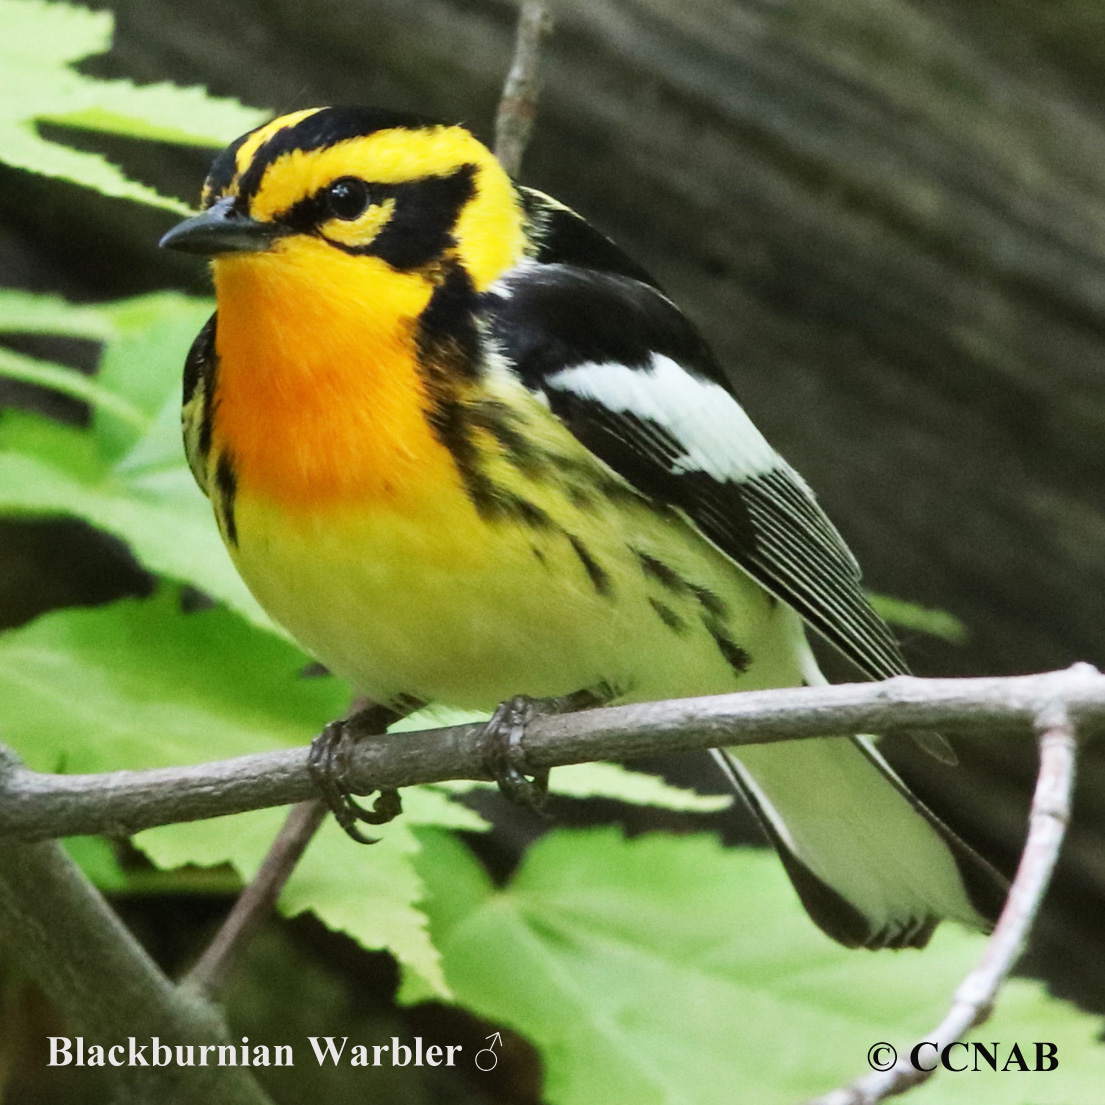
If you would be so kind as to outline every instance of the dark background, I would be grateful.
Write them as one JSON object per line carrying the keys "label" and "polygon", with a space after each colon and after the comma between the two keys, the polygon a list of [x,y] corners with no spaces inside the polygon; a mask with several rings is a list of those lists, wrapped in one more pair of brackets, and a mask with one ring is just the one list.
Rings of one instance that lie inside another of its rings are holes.
{"label": "dark background", "polygon": [[[1011,674],[1104,660],[1105,646],[1105,86],[1105,13],[1090,0],[848,0],[556,0],[557,28],[547,45],[545,91],[521,178],[576,207],[649,267],[713,342],[753,418],[813,486],[855,550],[874,590],[953,612],[971,631],[965,645],[907,635],[906,650],[919,674]],[[515,7],[504,0],[241,0],[116,0],[116,48],[80,67],[97,75],[195,83],[279,112],[322,103],[374,103],[465,122],[487,137],[511,48]],[[0,171],[0,280],[94,300],[170,286],[206,290],[191,260],[157,253],[152,243],[173,219],[3,167]],[[1105,1012],[1105,756],[1091,743],[1082,761],[1073,830],[1028,967],[1086,1006]],[[0,622],[12,625],[53,604],[101,600],[143,586],[124,554],[73,523],[0,528]],[[1018,850],[1036,756],[1021,737],[960,740],[961,769],[915,762],[917,786],[981,845],[1008,863]],[[193,202],[209,155],[117,142],[109,148],[133,173]],[[68,342],[53,354],[92,365],[95,349]]]}

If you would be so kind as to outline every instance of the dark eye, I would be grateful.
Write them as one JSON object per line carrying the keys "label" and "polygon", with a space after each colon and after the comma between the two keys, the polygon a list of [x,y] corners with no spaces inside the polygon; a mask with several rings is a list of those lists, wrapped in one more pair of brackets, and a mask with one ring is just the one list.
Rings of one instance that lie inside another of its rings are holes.
{"label": "dark eye", "polygon": [[370,194],[368,186],[365,181],[354,177],[346,177],[338,180],[329,186],[326,193],[327,207],[332,216],[345,220],[354,220],[364,213],[370,202]]}

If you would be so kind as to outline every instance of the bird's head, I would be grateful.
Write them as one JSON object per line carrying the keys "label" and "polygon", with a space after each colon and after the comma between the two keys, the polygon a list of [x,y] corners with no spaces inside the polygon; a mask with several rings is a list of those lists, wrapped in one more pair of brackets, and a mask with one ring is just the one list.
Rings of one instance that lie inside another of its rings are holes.
{"label": "bird's head", "polygon": [[204,187],[201,213],[177,225],[162,238],[161,246],[213,257],[218,281],[220,267],[289,265],[319,274],[328,266],[347,270],[352,258],[388,272],[415,275],[436,283],[447,262],[460,262],[477,290],[481,290],[522,257],[525,246],[522,209],[514,186],[490,150],[466,129],[393,113],[357,108],[333,107],[304,110],[283,116],[242,136],[216,158]]}

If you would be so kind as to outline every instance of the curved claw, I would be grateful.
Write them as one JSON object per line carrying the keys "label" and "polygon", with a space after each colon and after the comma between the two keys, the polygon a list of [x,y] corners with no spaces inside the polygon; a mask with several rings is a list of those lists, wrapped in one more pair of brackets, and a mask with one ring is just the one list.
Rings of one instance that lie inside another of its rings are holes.
{"label": "curved claw", "polygon": [[532,772],[527,767],[523,742],[526,727],[538,711],[534,700],[523,696],[518,696],[499,705],[485,727],[486,762],[502,793],[512,802],[538,810],[542,808],[547,798],[549,773],[548,769]]}
{"label": "curved claw", "polygon": [[350,838],[362,844],[375,844],[379,839],[364,834],[357,826],[357,822],[379,825],[391,821],[402,812],[400,795],[396,789],[381,789],[370,809],[357,801],[347,783],[351,763],[352,749],[355,742],[343,720],[329,722],[321,733],[312,743],[308,759],[308,768],[320,792],[339,824]]}

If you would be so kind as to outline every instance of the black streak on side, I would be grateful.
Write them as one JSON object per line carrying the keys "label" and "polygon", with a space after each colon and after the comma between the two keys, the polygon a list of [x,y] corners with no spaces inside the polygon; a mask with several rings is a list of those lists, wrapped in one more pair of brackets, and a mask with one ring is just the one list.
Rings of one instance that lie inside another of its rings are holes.
{"label": "black streak on side", "polygon": [[[737,675],[746,671],[751,662],[749,655],[734,642],[724,630],[724,623],[728,613],[725,603],[710,589],[687,581],[663,561],[639,550],[634,550],[645,577],[655,581],[672,595],[691,596],[701,608],[701,622]],[[661,617],[674,628],[687,628],[685,623],[670,608],[650,597],[650,602]],[[664,610],[679,623],[678,627],[670,621]]]}
{"label": "black streak on side", "polygon": [[211,449],[214,418],[217,401],[218,356],[215,349],[217,314],[213,314],[197,336],[185,361],[184,374],[184,403],[189,402],[201,380],[203,381],[203,403],[198,440],[198,447],[202,458],[206,459]]}
{"label": "black streak on side", "polygon": [[582,564],[596,592],[601,595],[608,596],[611,592],[611,584],[607,572],[598,564],[582,541],[574,535],[566,534],[574,552]]}
{"label": "black streak on side", "polygon": [[[590,499],[592,495],[615,504],[631,503],[639,506],[649,499],[626,481],[610,474],[592,460],[550,451],[539,454],[547,467],[557,474],[574,500],[578,494]],[[650,501],[649,506],[654,513],[666,513],[666,507],[655,501]]]}
{"label": "black streak on side", "polygon": [[567,496],[574,508],[581,512],[586,512],[593,513],[596,509],[596,502],[593,496],[584,488],[577,485],[572,485],[567,488]]}
{"label": "black streak on side", "polygon": [[471,404],[469,417],[472,425],[489,433],[501,448],[506,459],[520,472],[532,478],[542,474],[549,468],[549,457],[536,447],[522,430],[520,417],[507,405],[501,401],[484,399]]}
{"label": "black streak on side", "polygon": [[714,618],[723,619],[727,616],[727,608],[723,600],[712,591],[704,587],[692,585],[692,590],[696,599],[702,607],[706,614]]}
{"label": "black streak on side", "polygon": [[450,381],[449,377],[462,380],[474,380],[478,374],[480,358],[480,339],[474,315],[476,295],[470,276],[462,265],[455,260],[447,262],[443,276],[418,320],[417,346],[421,362],[432,375],[432,382],[440,392]]}
{"label": "black streak on side", "polygon": [[740,479],[718,479],[686,463],[686,447],[665,427],[630,411],[612,411],[574,381],[556,381],[558,371],[584,363],[621,363],[630,368],[647,366],[653,353],[666,355],[694,377],[707,378],[732,391],[699,335],[677,309],[652,288],[636,280],[561,264],[532,264],[504,279],[507,296],[487,295],[487,310],[494,339],[515,362],[525,385],[546,395],[551,408],[578,440],[653,503],[680,510],[700,532],[753,577],[766,590],[792,607],[871,678],[884,678],[907,670],[892,633],[866,600],[857,564],[838,533],[803,483],[781,462],[770,471]]}
{"label": "black streak on side", "polygon": [[[470,499],[483,518],[516,520],[534,529],[553,529],[554,523],[542,508],[515,492],[496,485],[483,470],[474,435],[481,430],[493,436],[510,462],[530,477],[538,475],[553,462],[534,448],[518,425],[516,417],[503,403],[477,398],[471,385],[478,381],[481,364],[481,341],[473,310],[477,300],[469,274],[457,261],[451,261],[419,320],[416,340],[420,367],[426,381],[431,404],[428,419],[435,436],[449,450]],[[609,585],[608,577],[590,556],[576,547],[576,539],[568,535],[597,589],[604,592]]]}
{"label": "black streak on side", "polygon": [[237,477],[234,462],[229,452],[222,452],[217,461],[215,473],[215,484],[220,510],[223,520],[227,541],[236,547],[238,540],[235,513],[235,504],[237,488]]}
{"label": "black streak on side", "polygon": [[653,610],[667,627],[680,634],[686,633],[688,627],[681,617],[668,605],[650,596],[649,602]]}
{"label": "black streak on side", "polygon": [[214,374],[216,324],[217,315],[213,313],[198,333],[190,348],[185,361],[183,373],[183,404],[190,402],[201,379],[205,379]]}
{"label": "black streak on side", "polygon": [[517,493],[500,488],[489,482],[490,498],[488,513],[493,516],[506,517],[522,522],[534,529],[548,529],[553,525],[552,521],[543,509]]}
{"label": "black streak on side", "polygon": [[[723,601],[712,591],[707,588],[689,582],[660,560],[648,554],[635,550],[642,572],[646,577],[654,580],[672,594],[693,596],[702,610],[702,624],[712,638],[724,658],[737,676],[742,675],[751,664],[751,657],[725,632],[724,625],[727,609]],[[651,597],[650,603],[659,616],[673,629],[684,630],[687,626],[678,615],[664,604]]]}
{"label": "black streak on side", "polygon": [[690,590],[690,585],[670,567],[658,559],[638,550],[634,550],[645,576],[655,580],[666,589],[677,594],[685,593]]}
{"label": "black streak on side", "polygon": [[450,452],[471,498],[479,510],[490,494],[488,482],[479,469],[479,458],[473,440],[466,406],[462,401],[460,388],[476,379],[478,367],[479,338],[472,312],[475,293],[470,277],[460,264],[454,263],[448,269],[419,319],[416,337],[419,367],[426,382],[430,407],[427,416],[432,432]]}
{"label": "black streak on side", "polygon": [[751,663],[751,657],[725,633],[718,628],[707,623],[706,627],[722,655],[736,675],[740,676],[746,672]]}
{"label": "black streak on side", "polygon": [[545,510],[512,491],[497,486],[482,470],[474,436],[476,429],[486,429],[522,447],[515,434],[495,417],[489,406],[469,398],[472,384],[478,379],[480,366],[480,340],[473,313],[475,295],[471,280],[463,266],[453,260],[420,317],[416,340],[420,367],[426,381],[431,406],[427,417],[433,432],[452,457],[471,501],[484,519],[514,519],[536,529],[548,529],[552,524]]}

